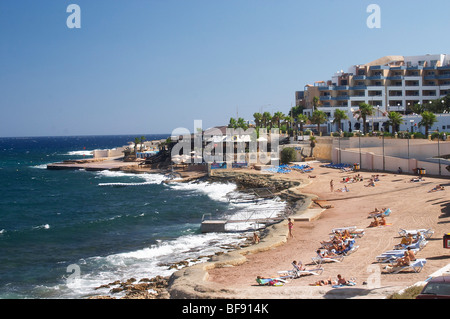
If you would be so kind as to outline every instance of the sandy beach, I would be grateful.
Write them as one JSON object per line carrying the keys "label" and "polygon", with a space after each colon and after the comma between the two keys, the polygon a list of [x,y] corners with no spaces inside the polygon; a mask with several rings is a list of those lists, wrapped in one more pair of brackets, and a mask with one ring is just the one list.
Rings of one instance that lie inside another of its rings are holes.
{"label": "sandy beach", "polygon": [[[277,174],[284,179],[304,180],[301,186],[289,191],[310,194],[317,199],[325,200],[333,206],[322,211],[319,217],[311,221],[295,221],[292,231],[294,238],[287,238],[287,222],[279,223],[271,232],[271,236],[244,250],[218,257],[209,263],[187,268],[172,275],[171,294],[172,298],[308,298],[384,298],[392,293],[427,279],[430,275],[446,266],[450,263],[450,250],[443,249],[442,236],[450,231],[450,180],[426,176],[422,182],[411,182],[412,175],[381,173],[375,187],[367,187],[368,181],[375,172],[359,172],[365,179],[361,182],[342,184],[343,178],[357,174],[344,172],[337,169],[321,167],[323,163],[316,162],[311,164],[315,171],[308,174],[294,171],[288,174]],[[357,250],[338,263],[326,263],[322,265],[324,269],[322,275],[308,275],[289,280],[282,287],[261,286],[256,283],[257,276],[272,277],[280,276],[279,271],[292,269],[292,260],[300,261],[309,269],[317,268],[311,258],[315,256],[321,241],[328,241],[331,228],[355,226],[366,231],[364,236],[356,239]],[[424,258],[428,261],[420,273],[408,271],[395,274],[385,273],[383,269],[386,264],[377,263],[375,257],[390,249],[401,240],[399,229],[434,229],[434,234],[423,249],[417,253],[417,258]],[[335,279],[339,273],[346,279],[354,278],[356,286],[339,288],[309,285],[321,279]],[[393,211],[386,219],[389,225],[371,228],[368,227],[372,220],[368,215],[376,208],[389,208]],[[444,191],[428,192],[439,183],[445,187]],[[334,180],[334,192],[330,190],[330,180]],[[346,185],[350,192],[339,192]],[[315,203],[309,208],[318,208]]]}

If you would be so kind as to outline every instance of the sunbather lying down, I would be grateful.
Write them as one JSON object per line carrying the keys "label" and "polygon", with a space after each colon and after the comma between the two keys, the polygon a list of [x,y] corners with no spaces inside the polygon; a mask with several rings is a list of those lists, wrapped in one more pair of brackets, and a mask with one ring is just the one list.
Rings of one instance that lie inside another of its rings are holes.
{"label": "sunbather lying down", "polygon": [[343,277],[339,274],[338,274],[336,279],[334,280],[333,280],[330,278],[323,280],[316,281],[316,282],[308,285],[312,286],[316,286],[333,285],[345,285],[352,286],[356,284],[357,283],[353,280],[350,280],[348,281]]}
{"label": "sunbather lying down", "polygon": [[283,285],[285,281],[280,278],[268,278],[260,276],[259,277],[258,275],[256,280],[259,285],[275,286],[279,286]]}
{"label": "sunbather lying down", "polygon": [[385,216],[381,216],[379,220],[377,217],[374,217],[374,221],[372,222],[371,223],[368,227],[374,227],[383,226],[387,225],[386,221],[384,217]]}
{"label": "sunbather lying down", "polygon": [[440,184],[438,184],[438,185],[434,187],[434,188],[429,191],[430,192],[434,192],[442,190],[444,190],[444,187]]}

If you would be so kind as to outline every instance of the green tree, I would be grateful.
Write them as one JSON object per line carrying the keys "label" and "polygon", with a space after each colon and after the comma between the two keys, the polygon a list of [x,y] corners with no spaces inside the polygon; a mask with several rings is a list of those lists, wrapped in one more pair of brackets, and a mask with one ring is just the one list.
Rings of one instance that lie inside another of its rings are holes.
{"label": "green tree", "polygon": [[328,118],[325,112],[318,110],[314,110],[309,120],[313,124],[317,124],[317,131],[320,132],[320,124],[322,124],[326,122]]}
{"label": "green tree", "polygon": [[[300,131],[303,131],[303,127],[304,123],[306,123],[308,120],[308,116],[307,116],[304,114],[299,114],[298,116],[297,114],[296,121],[297,119],[297,124],[300,123]],[[297,126],[298,128],[298,125]]]}
{"label": "green tree", "polygon": [[270,113],[270,112],[265,111],[262,115],[262,119],[263,127],[269,129],[271,128],[271,124],[272,116]]}
{"label": "green tree", "polygon": [[228,128],[237,128],[237,122],[234,118],[230,118],[228,126]]}
{"label": "green tree", "polygon": [[344,120],[348,119],[346,112],[340,109],[336,109],[333,115],[334,117],[333,123],[336,124],[337,122],[338,126],[338,131],[342,130],[341,129],[341,121]]}
{"label": "green tree", "polygon": [[361,119],[363,120],[364,133],[365,135],[368,131],[366,119],[367,119],[367,116],[369,116],[373,115],[374,110],[373,106],[366,103],[361,103],[359,106],[359,110],[354,113],[358,114],[358,120]]}
{"label": "green tree", "polygon": [[410,108],[413,113],[421,115],[425,110],[422,104],[421,103],[417,103],[413,105]]}
{"label": "green tree", "polygon": [[140,145],[140,138],[136,137],[135,136],[134,143],[134,154],[137,154],[137,147],[139,143]]}
{"label": "green tree", "polygon": [[397,133],[397,127],[404,122],[404,121],[401,114],[397,112],[393,111],[392,111],[388,113],[388,118],[390,119],[386,122],[387,124],[388,125],[392,127],[392,132],[394,135],[396,131]]}
{"label": "green tree", "polygon": [[257,112],[253,114],[254,119],[255,123],[256,128],[257,127],[261,127],[262,121],[262,114]]}
{"label": "green tree", "polygon": [[317,107],[321,105],[320,98],[318,96],[314,96],[313,99],[313,111],[317,109]]}
{"label": "green tree", "polygon": [[284,117],[285,116],[283,112],[279,111],[277,112],[275,112],[272,118],[272,123],[277,124],[277,126],[279,129],[281,125],[281,121]]}
{"label": "green tree", "polygon": [[298,115],[303,113],[303,106],[299,105],[297,106],[295,106],[291,108],[290,113],[294,119],[295,118],[298,116]]}
{"label": "green tree", "polygon": [[241,129],[246,130],[248,129],[248,125],[246,121],[243,118],[239,117],[237,121],[237,123],[236,127],[239,128],[243,128]]}
{"label": "green tree", "polygon": [[145,136],[141,136],[140,141],[140,151],[142,152],[144,141],[145,143],[146,138]]}
{"label": "green tree", "polygon": [[428,136],[428,132],[430,127],[436,122],[437,122],[437,118],[435,114],[431,112],[427,111],[425,111],[420,115],[422,116],[422,120],[418,123],[420,127],[421,126],[424,126],[425,128],[425,136]]}
{"label": "green tree", "polygon": [[428,112],[429,111],[433,113],[439,113],[450,112],[450,94],[449,94],[443,98],[439,98],[435,100],[431,101],[427,104],[424,105],[424,106]]}
{"label": "green tree", "polygon": [[291,147],[285,147],[281,152],[281,160],[282,164],[287,164],[290,162],[294,161],[296,158],[296,156],[295,149]]}

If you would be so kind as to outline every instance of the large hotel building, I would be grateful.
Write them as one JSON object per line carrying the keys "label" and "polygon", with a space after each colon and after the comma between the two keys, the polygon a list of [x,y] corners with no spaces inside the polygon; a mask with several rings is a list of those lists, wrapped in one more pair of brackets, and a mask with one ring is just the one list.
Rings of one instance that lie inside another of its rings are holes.
{"label": "large hotel building", "polygon": [[312,85],[306,85],[303,91],[296,92],[296,105],[304,105],[304,114],[311,114],[314,108],[314,97],[318,97],[320,102],[317,108],[323,111],[332,119],[335,109],[341,109],[347,111],[350,120],[343,124],[344,130],[351,130],[359,127],[353,118],[352,113],[358,109],[360,103],[366,103],[374,106],[375,110],[372,120],[374,130],[380,129],[380,125],[386,121],[386,112],[397,111],[406,114],[411,113],[409,106],[419,103],[424,104],[450,94],[450,54],[429,54],[420,56],[386,56],[369,63],[361,65],[352,65],[347,72],[341,71],[334,74],[330,80],[316,82]]}

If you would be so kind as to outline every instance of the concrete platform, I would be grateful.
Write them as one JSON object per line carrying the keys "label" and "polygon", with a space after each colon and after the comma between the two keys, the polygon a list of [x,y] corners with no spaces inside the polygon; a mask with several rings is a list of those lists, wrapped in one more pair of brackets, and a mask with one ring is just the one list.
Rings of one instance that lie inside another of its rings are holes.
{"label": "concrete platform", "polygon": [[327,209],[319,208],[309,208],[302,212],[302,213],[290,216],[294,221],[311,221],[316,219],[320,217],[321,213]]}

